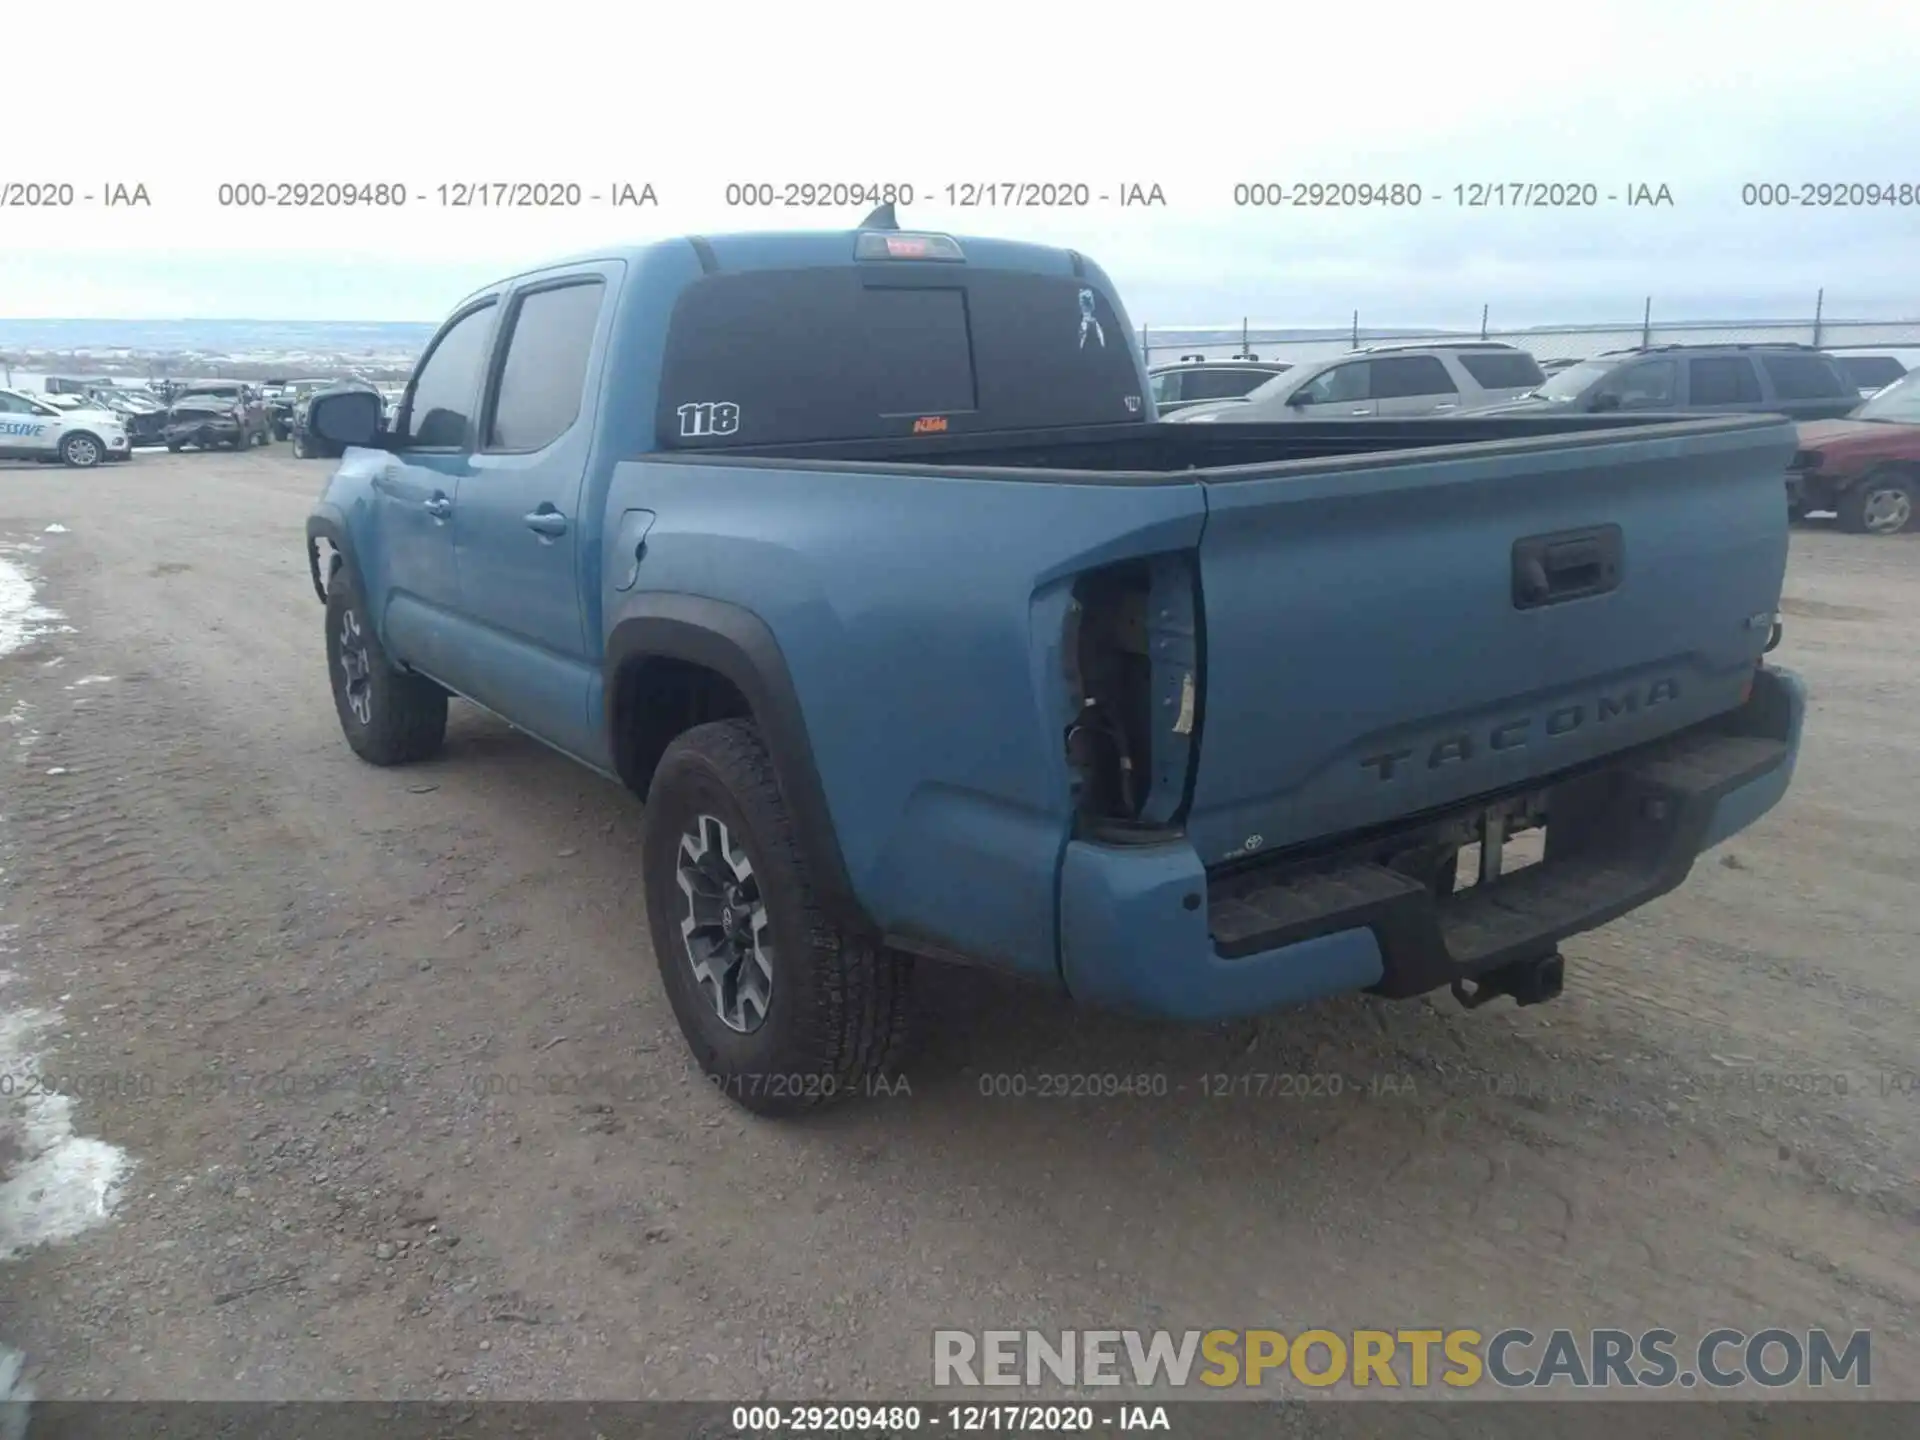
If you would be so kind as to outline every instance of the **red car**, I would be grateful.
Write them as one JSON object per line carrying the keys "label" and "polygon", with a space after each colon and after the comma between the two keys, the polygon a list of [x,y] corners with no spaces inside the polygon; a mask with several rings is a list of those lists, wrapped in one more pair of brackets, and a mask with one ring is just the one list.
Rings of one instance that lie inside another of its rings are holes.
{"label": "red car", "polygon": [[1811,510],[1835,510],[1844,528],[1859,533],[1893,535],[1911,527],[1920,489],[1920,369],[1862,403],[1844,419],[1807,422],[1798,427],[1800,448],[1794,457],[1787,479],[1789,511],[1796,518]]}

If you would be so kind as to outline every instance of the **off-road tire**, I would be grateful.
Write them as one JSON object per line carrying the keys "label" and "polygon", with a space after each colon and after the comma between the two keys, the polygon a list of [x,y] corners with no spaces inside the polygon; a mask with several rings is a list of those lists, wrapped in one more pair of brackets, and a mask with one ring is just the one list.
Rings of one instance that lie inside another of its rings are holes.
{"label": "off-road tire", "polygon": [[[695,1061],[718,1090],[751,1112],[772,1117],[790,1116],[860,1094],[885,1093],[910,1037],[912,959],[847,935],[827,921],[810,880],[808,863],[757,729],[750,721],[734,719],[700,725],[680,735],[669,745],[651,781],[643,824],[642,866],[650,935],[666,993]],[[678,879],[682,840],[705,815],[720,820],[747,852],[774,944],[766,1019],[750,1033],[726,1025],[697,982],[680,928],[685,902]]]}
{"label": "off-road tire", "polygon": [[[1912,516],[1920,497],[1920,486],[1911,474],[1883,466],[1869,473],[1839,496],[1836,508],[1841,528],[1851,533],[1890,536],[1911,530],[1914,524]],[[1869,505],[1873,498],[1891,490],[1903,491],[1906,498],[1906,518],[1895,528],[1873,528],[1869,521]]]}
{"label": "off-road tire", "polygon": [[86,431],[75,431],[62,438],[59,450],[61,463],[71,468],[94,468],[103,462],[106,455],[106,447],[98,437]]}
{"label": "off-road tire", "polygon": [[[361,759],[378,766],[400,765],[428,759],[442,748],[447,721],[448,695],[437,683],[393,666],[375,634],[353,572],[344,565],[333,573],[327,588],[326,644],[330,683],[341,727],[350,747]],[[347,631],[365,655],[365,717],[356,713],[343,660],[349,647]]]}

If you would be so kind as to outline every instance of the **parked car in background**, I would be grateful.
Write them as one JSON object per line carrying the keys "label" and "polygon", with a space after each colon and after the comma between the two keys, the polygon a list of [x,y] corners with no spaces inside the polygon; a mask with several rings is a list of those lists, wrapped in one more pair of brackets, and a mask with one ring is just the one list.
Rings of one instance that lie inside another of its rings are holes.
{"label": "parked car in background", "polygon": [[104,410],[84,407],[66,408],[49,402],[52,397],[0,389],[0,457],[56,462],[75,468],[90,468],[103,462],[130,459],[132,444],[118,417]]}
{"label": "parked car in background", "polygon": [[1231,422],[1248,423],[1293,420],[1444,415],[1528,393],[1544,383],[1547,378],[1531,354],[1500,342],[1444,342],[1373,347],[1324,361],[1299,364],[1259,386],[1242,400],[1197,405],[1168,417],[1172,423]]}
{"label": "parked car in background", "polygon": [[166,418],[166,407],[156,398],[142,391],[103,385],[91,393],[99,407],[116,415],[125,427],[133,446],[159,445]]}
{"label": "parked car in background", "polygon": [[1186,362],[1156,366],[1149,370],[1150,388],[1159,415],[1163,418],[1178,410],[1206,401],[1243,399],[1250,391],[1292,367],[1288,363],[1231,360]]}
{"label": "parked car in background", "polygon": [[187,446],[203,449],[228,448],[239,450],[252,446],[256,433],[243,406],[225,397],[215,395],[193,396],[179,397],[168,409],[161,433],[161,440],[169,451],[177,453]]}
{"label": "parked car in background", "polygon": [[[235,421],[241,437],[233,448],[267,444],[272,434],[272,417],[258,387],[245,382],[229,381],[193,381],[179,388],[171,398],[170,409],[181,412],[181,423],[200,424],[194,417],[206,415],[210,402],[221,402]],[[179,448],[169,440],[169,448]]]}
{"label": "parked car in background", "polygon": [[1485,415],[1537,413],[1558,408],[1573,413],[1617,410],[1725,413],[1782,413],[1796,420],[1839,419],[1859,404],[1860,396],[1830,355],[1802,344],[1776,343],[1747,345],[1667,345],[1610,351],[1557,372],[1530,395],[1476,412]]}
{"label": "parked car in background", "polygon": [[1834,356],[1835,361],[1845,376],[1857,387],[1862,398],[1869,397],[1902,379],[1908,372],[1900,360],[1890,355],[1866,355],[1846,354]]}
{"label": "parked car in background", "polygon": [[82,377],[62,376],[49,376],[44,379],[42,387],[44,392],[49,395],[62,395],[84,397],[99,386],[99,380]]}
{"label": "parked car in background", "polygon": [[272,438],[281,441],[289,440],[293,432],[296,409],[305,398],[334,382],[317,378],[283,382],[268,398]]}
{"label": "parked car in background", "polygon": [[1540,361],[1543,372],[1550,375],[1584,362],[1580,358],[1561,357]]}
{"label": "parked car in background", "polygon": [[294,406],[290,434],[294,458],[339,458],[343,452],[339,446],[314,433],[308,423],[313,403],[322,398],[335,395],[358,393],[371,395],[381,402],[383,423],[391,424],[391,416],[387,409],[383,393],[376,387],[365,382],[348,380],[323,383],[303,396]]}
{"label": "parked car in background", "polygon": [[1920,493],[1920,371],[1913,371],[1860,405],[1846,419],[1811,422],[1799,426],[1799,445],[1787,477],[1789,513],[1796,518],[1812,510],[1835,511],[1843,528],[1853,532],[1887,536],[1912,529],[1916,498]]}

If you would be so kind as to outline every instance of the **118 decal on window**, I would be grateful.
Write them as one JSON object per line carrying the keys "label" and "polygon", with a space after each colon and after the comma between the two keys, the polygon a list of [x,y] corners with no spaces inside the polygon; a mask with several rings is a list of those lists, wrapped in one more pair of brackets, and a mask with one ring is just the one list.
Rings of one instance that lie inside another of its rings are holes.
{"label": "118 decal on window", "polygon": [[734,402],[699,402],[680,405],[676,410],[680,423],[680,437],[687,438],[731,435],[739,429],[740,407]]}

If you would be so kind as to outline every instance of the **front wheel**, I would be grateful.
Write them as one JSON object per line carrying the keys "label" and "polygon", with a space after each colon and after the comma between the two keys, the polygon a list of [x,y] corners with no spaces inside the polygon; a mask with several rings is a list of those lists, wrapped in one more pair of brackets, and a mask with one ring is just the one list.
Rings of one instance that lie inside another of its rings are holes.
{"label": "front wheel", "polygon": [[449,696],[437,684],[394,666],[376,637],[352,572],[343,567],[334,572],[328,586],[326,613],[327,658],[337,713],[347,741],[357,755],[375,765],[390,766],[428,759],[443,746]]}
{"label": "front wheel", "polygon": [[76,432],[65,437],[60,446],[60,458],[65,465],[74,468],[93,468],[102,462],[105,452],[101,442],[93,436],[84,432]]}
{"label": "front wheel", "polygon": [[652,780],[644,815],[642,864],[650,934],[667,996],[696,1061],[714,1086],[749,1111],[771,1116],[792,1115],[860,1093],[872,1093],[905,1050],[910,1014],[911,960],[840,932],[821,912],[801,848],[758,731],[749,720],[728,720],[696,726],[670,744]]}
{"label": "front wheel", "polygon": [[1851,532],[1885,536],[1901,533],[1911,525],[1914,510],[1915,482],[1911,477],[1895,470],[1880,470],[1869,474],[1840,496],[1837,508],[1841,526]]}
{"label": "front wheel", "polygon": [[291,452],[294,458],[306,459],[310,455],[304,431],[295,430],[291,438]]}

